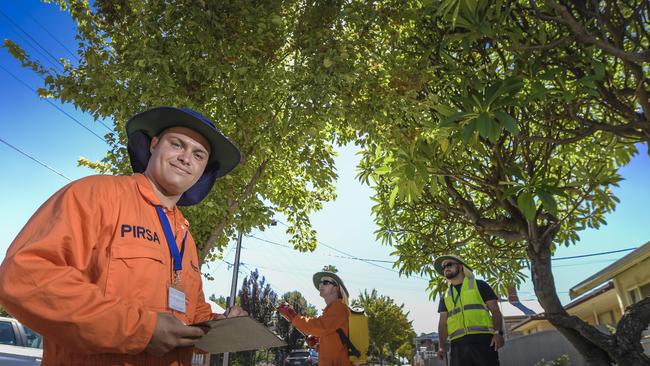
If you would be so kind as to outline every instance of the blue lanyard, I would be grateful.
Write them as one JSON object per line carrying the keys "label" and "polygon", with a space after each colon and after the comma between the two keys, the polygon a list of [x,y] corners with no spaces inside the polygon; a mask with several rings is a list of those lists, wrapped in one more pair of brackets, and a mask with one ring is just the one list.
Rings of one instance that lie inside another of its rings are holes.
{"label": "blue lanyard", "polygon": [[[454,304],[455,307],[457,302],[460,298],[460,290],[458,291],[457,292],[457,296],[454,296],[454,291],[456,288],[455,286],[450,284],[451,288],[451,294],[452,300]],[[462,283],[461,285],[461,289],[462,291]]]}
{"label": "blue lanyard", "polygon": [[182,244],[180,252],[179,251],[168,219],[164,211],[161,206],[155,206],[163,229],[173,262],[173,268],[175,272],[182,270],[182,260],[184,253],[185,246],[185,242],[187,237],[187,232],[185,233]]}

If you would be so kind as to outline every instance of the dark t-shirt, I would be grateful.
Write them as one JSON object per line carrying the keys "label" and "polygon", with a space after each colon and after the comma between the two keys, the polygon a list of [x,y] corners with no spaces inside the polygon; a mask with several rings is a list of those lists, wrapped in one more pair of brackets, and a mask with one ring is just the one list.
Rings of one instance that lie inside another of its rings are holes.
{"label": "dark t-shirt", "polygon": [[[492,338],[492,334],[470,334],[457,339],[452,341],[452,344],[469,343],[483,343],[487,342],[489,344]],[[499,300],[495,293],[493,289],[485,281],[476,279],[478,289],[483,300],[485,302],[492,300]],[[444,301],[444,293],[440,299],[438,310],[439,313],[448,312],[448,310]],[[457,285],[453,285],[456,291],[460,292],[462,284]]]}

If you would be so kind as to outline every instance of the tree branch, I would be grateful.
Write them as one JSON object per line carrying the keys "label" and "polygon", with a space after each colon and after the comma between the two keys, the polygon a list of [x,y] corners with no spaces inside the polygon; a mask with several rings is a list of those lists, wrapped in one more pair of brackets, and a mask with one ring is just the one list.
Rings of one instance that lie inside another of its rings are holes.
{"label": "tree branch", "polygon": [[[255,186],[262,176],[270,160],[268,157],[257,168],[255,172],[245,187],[238,200],[229,200],[227,208],[227,213],[224,217],[215,227],[203,246],[202,252],[206,254],[210,252],[214,247],[223,234],[226,226],[233,214],[246,200],[251,194]],[[200,264],[202,264],[204,259],[200,257]]]}
{"label": "tree branch", "polygon": [[[566,328],[573,329],[578,332],[589,341],[595,345],[609,352],[615,348],[615,339],[612,335],[602,332],[595,327],[584,321],[575,315],[561,314],[547,314],[547,319],[553,324],[557,326],[561,326]],[[637,343],[639,339],[637,338]]]}
{"label": "tree branch", "polygon": [[642,347],[639,341],[641,338],[643,331],[647,328],[650,323],[650,297],[647,297],[639,302],[638,302],[627,307],[625,313],[620,320],[617,326],[616,337],[617,343],[626,345],[625,349],[636,349],[643,353]]}
{"label": "tree branch", "polygon": [[552,0],[548,0],[547,2],[551,7],[557,11],[562,18],[562,22],[568,26],[576,36],[578,40],[584,43],[595,45],[604,51],[612,55],[631,62],[650,62],[650,50],[636,53],[627,52],[618,48],[606,41],[595,37],[587,32],[573,17],[569,11],[565,6],[559,4]]}
{"label": "tree branch", "polygon": [[463,198],[458,191],[454,188],[450,178],[445,176],[444,178],[448,192],[452,197],[464,210],[464,216],[470,220],[478,230],[501,238],[510,242],[524,240],[526,237],[517,224],[513,223],[508,220],[499,220],[489,219],[482,217],[476,208],[473,203]]}

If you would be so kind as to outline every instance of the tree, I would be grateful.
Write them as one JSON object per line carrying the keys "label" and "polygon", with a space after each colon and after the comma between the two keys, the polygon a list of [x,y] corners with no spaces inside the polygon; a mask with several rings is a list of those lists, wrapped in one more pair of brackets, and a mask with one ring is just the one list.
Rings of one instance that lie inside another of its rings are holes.
{"label": "tree", "polygon": [[271,223],[274,213],[282,213],[288,219],[292,245],[301,250],[315,249],[316,237],[308,216],[334,197],[333,141],[345,133],[336,131],[342,120],[327,108],[328,89],[315,82],[324,72],[314,75],[307,67],[309,57],[321,44],[312,44],[311,40],[331,34],[327,18],[320,16],[318,7],[304,6],[301,1],[270,2],[265,4],[184,1],[172,4],[155,2],[103,1],[54,1],[70,14],[77,25],[78,63],[63,59],[63,72],[48,68],[25,52],[18,44],[8,40],[4,45],[12,55],[44,78],[45,82],[39,93],[43,98],[53,98],[90,113],[96,118],[113,118],[115,131],[105,136],[111,148],[101,163],[81,159],[80,164],[94,168],[103,173],[130,174],[125,144],[124,123],[134,114],[154,105],[189,106],[210,116],[224,133],[236,141],[242,152],[243,161],[233,173],[219,181],[207,199],[199,205],[182,209],[191,222],[201,259],[210,260],[239,231],[247,232],[253,228],[263,229]]}
{"label": "tree", "polygon": [[269,325],[273,314],[275,310],[278,299],[277,295],[266,282],[265,277],[259,278],[259,272],[256,268],[250,275],[244,278],[239,294],[240,305],[252,318],[265,325]]}
{"label": "tree", "polygon": [[394,358],[398,355],[405,357],[411,356],[412,352],[412,348],[411,344],[416,334],[413,329],[412,322],[407,319],[409,313],[404,311],[404,304],[397,305],[392,298],[384,295],[379,295],[377,290],[373,289],[370,293],[366,290],[356,299],[352,301],[352,306],[364,308],[366,314],[368,318],[369,336],[370,340],[369,355],[378,358],[382,364],[390,356]]}
{"label": "tree", "polygon": [[[647,141],[647,94],[647,68],[638,73],[625,73],[646,62],[648,38],[647,27],[647,10],[640,2],[622,5],[621,15],[613,15],[619,7],[613,2],[605,2],[612,17],[588,22],[589,12],[581,13],[585,22],[608,28],[596,37],[613,36],[624,50],[636,55],[632,62],[619,52],[609,52],[601,42],[587,42],[574,28],[555,4],[517,1],[502,2],[445,0],[421,2],[386,1],[362,4],[352,3],[344,9],[346,27],[337,39],[338,57],[332,61],[334,77],[341,79],[337,105],[343,106],[347,122],[359,131],[357,141],[364,149],[359,178],[375,187],[377,235],[385,244],[395,245],[401,274],[422,273],[437,277],[431,266],[433,257],[452,252],[462,255],[500,288],[519,283],[528,264],[537,295],[549,319],[592,365],[648,363],[638,340],[650,321],[650,299],[629,308],[613,335],[607,335],[566,313],[556,294],[550,260],[556,246],[576,243],[580,230],[605,224],[604,215],[614,209],[617,199],[610,190],[619,180],[618,167],[627,163],[636,151],[634,142]],[[591,3],[587,10],[598,12]]]}
{"label": "tree", "polygon": [[642,1],[625,2],[610,0],[599,2],[581,2],[577,1],[561,2],[546,0],[541,6],[529,5],[543,29],[537,31],[541,44],[535,47],[549,61],[556,56],[564,53],[569,56],[578,55],[594,60],[592,64],[596,71],[596,78],[580,69],[585,66],[566,56],[561,58],[560,65],[581,77],[578,81],[590,86],[593,94],[602,99],[601,107],[604,113],[600,118],[586,119],[581,114],[584,104],[566,110],[569,114],[583,124],[571,133],[576,138],[599,131],[606,131],[622,137],[631,142],[644,142],[650,145],[650,85],[647,81],[648,74],[650,34],[647,30],[650,19],[650,8]]}
{"label": "tree", "polygon": [[[266,326],[271,326],[273,315],[277,306],[277,295],[266,281],[264,277],[260,279],[258,270],[256,268],[250,275],[244,278],[239,294],[239,298],[242,309],[248,312],[249,316]],[[248,365],[252,365],[256,364],[257,351],[247,351],[235,353],[232,358],[241,364]]]}
{"label": "tree", "polygon": [[[287,344],[286,351],[303,347],[306,335],[304,335],[288,321],[278,314],[276,318],[276,332],[284,339]],[[284,294],[280,299],[280,303],[286,302],[289,303],[298,314],[309,317],[315,317],[317,314],[317,310],[315,306],[307,302],[307,301],[299,291],[292,291]]]}
{"label": "tree", "polygon": [[[215,294],[213,294],[209,296],[209,301],[211,301],[215,303],[224,309],[227,309],[228,307],[228,302],[226,297],[222,296],[220,296],[217,298]],[[237,298],[235,304],[239,303],[239,301]]]}
{"label": "tree", "polygon": [[[421,272],[435,276],[429,265],[434,256],[453,251],[466,255],[491,281],[518,284],[529,261],[535,291],[551,322],[595,365],[648,363],[638,341],[650,318],[650,299],[629,308],[614,335],[604,335],[565,313],[554,290],[550,258],[556,246],[575,243],[579,230],[604,224],[604,214],[614,209],[617,200],[610,191],[620,178],[616,169],[637,152],[632,143],[649,141],[648,8],[643,0],[591,2],[452,0],[414,1],[383,1],[279,2],[259,5],[215,2],[168,4],[96,1],[92,10],[84,1],[57,2],[69,10],[79,27],[80,65],[67,64],[63,73],[47,69],[10,41],[4,44],[14,56],[46,78],[41,94],[72,104],[99,117],[112,116],[119,132],[127,117],[147,106],[161,103],[194,106],[218,120],[221,129],[240,143],[246,160],[231,177],[222,180],[204,204],[186,210],[205,258],[213,248],[221,248],[236,231],[269,225],[273,211],[288,214],[293,245],[302,249],[314,248],[316,241],[307,216],[333,196],[332,144],[355,141],[365,150],[360,178],[376,187],[378,237],[396,247],[402,274]],[[107,172],[128,172],[122,132],[108,137],[113,147],[102,163],[81,162]]]}

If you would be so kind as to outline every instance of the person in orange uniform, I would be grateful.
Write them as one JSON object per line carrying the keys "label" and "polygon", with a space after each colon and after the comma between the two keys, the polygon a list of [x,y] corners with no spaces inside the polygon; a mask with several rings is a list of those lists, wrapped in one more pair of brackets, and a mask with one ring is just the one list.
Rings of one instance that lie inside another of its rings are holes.
{"label": "person in orange uniform", "polygon": [[347,348],[343,343],[336,330],[341,329],[349,338],[349,317],[348,300],[349,294],[343,282],[339,276],[331,272],[318,272],[313,275],[313,283],[327,304],[321,316],[314,318],[310,318],[298,315],[288,303],[284,303],[276,310],[299,330],[304,334],[308,334],[307,340],[309,347],[318,347],[319,356],[318,363],[323,366],[351,366]]}
{"label": "person in orange uniform", "polygon": [[[219,131],[208,118],[190,109],[159,107],[138,114],[127,122],[128,150],[134,174],[130,176],[90,176],[68,184],[45,202],[31,218],[12,243],[0,268],[0,302],[8,312],[44,336],[44,353],[42,365],[190,365],[194,343],[204,333],[200,328],[185,325],[223,317],[212,313],[210,305],[204,300],[197,252],[187,221],[177,206],[198,204],[210,192],[217,178],[230,172],[240,161],[239,149]],[[233,309],[229,316],[245,315],[241,309]]]}

